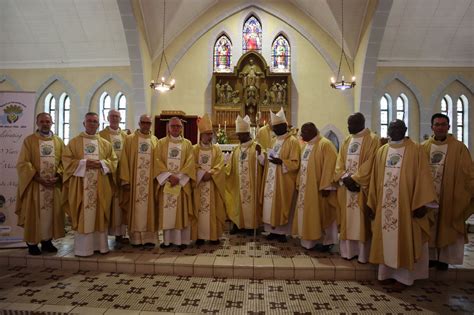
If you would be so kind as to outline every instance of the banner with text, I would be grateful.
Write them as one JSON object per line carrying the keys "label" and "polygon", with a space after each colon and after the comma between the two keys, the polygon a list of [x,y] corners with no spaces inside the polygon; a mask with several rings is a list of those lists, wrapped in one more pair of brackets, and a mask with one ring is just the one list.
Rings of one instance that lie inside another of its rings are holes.
{"label": "banner with text", "polygon": [[16,168],[16,163],[24,138],[35,131],[34,120],[35,92],[0,92],[0,195],[0,247],[24,246],[23,237],[23,229],[17,226],[17,217],[15,213],[15,208],[18,179]]}

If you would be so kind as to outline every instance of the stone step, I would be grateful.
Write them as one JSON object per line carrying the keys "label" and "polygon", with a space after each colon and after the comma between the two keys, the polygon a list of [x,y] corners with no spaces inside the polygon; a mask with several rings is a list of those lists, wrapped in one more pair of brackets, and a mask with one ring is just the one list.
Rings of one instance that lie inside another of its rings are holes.
{"label": "stone step", "polygon": [[[306,250],[300,247],[298,241],[291,239],[286,243],[269,242],[262,237],[257,237],[257,243],[253,242],[251,237],[243,236],[228,236],[223,238],[222,245],[207,245],[199,246],[193,245],[183,250],[176,248],[162,249],[158,247],[151,249],[137,249],[127,245],[120,249],[114,249],[106,255],[98,254],[84,258],[74,256],[71,236],[55,242],[59,250],[57,254],[45,254],[38,256],[32,256],[28,254],[26,249],[6,249],[0,250],[0,266],[48,267],[73,271],[82,270],[113,272],[172,275],[204,277],[215,277],[257,279],[339,280],[376,280],[376,266],[371,264],[361,264],[354,260],[349,261],[341,258],[337,252],[319,253],[313,250]],[[452,266],[446,271],[439,271],[435,269],[430,269],[430,280],[474,280],[474,265],[470,257],[471,249],[467,248],[467,258],[464,265],[458,266]],[[110,237],[110,248],[114,247],[115,241]],[[332,251],[338,251],[336,246]]]}

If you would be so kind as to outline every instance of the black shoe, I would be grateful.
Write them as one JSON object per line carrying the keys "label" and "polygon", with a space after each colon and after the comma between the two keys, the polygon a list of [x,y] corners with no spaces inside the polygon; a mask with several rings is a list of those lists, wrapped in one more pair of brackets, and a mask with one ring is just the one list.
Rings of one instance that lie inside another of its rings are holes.
{"label": "black shoe", "polygon": [[320,252],[325,253],[329,252],[332,248],[333,246],[333,244],[329,244],[331,245],[323,245],[317,249]]}
{"label": "black shoe", "polygon": [[286,235],[278,235],[277,238],[278,242],[282,243],[286,243],[287,242],[287,238]]}
{"label": "black shoe", "polygon": [[265,239],[269,240],[273,240],[278,239],[279,235],[274,233],[271,233],[265,237],[267,238]]}
{"label": "black shoe", "polygon": [[[247,236],[253,236],[254,234],[254,230],[252,229],[246,229],[245,232]],[[258,235],[258,230],[256,234]]]}
{"label": "black shoe", "polygon": [[449,264],[442,262],[438,261],[436,268],[438,270],[443,271],[447,271],[449,267]]}
{"label": "black shoe", "polygon": [[164,249],[167,248],[171,247],[171,244],[166,245],[165,243],[161,243],[160,246],[160,248]]}
{"label": "black shoe", "polygon": [[201,246],[199,245],[204,245],[205,241],[202,239],[197,239],[195,243],[196,245]]}
{"label": "black shoe", "polygon": [[53,253],[55,253],[59,250],[52,244],[52,240],[47,240],[49,241],[41,241],[41,247],[42,251]]}
{"label": "black shoe", "polygon": [[41,255],[41,251],[38,246],[38,245],[34,244],[36,245],[31,245],[27,244],[28,248],[28,251],[30,255],[35,255],[33,256]]}
{"label": "black shoe", "polygon": [[220,240],[211,240],[210,243],[212,245],[219,245],[220,244]]}
{"label": "black shoe", "polygon": [[177,247],[181,250],[183,250],[187,248],[187,245],[186,244],[182,244]]}
{"label": "black shoe", "polygon": [[429,260],[429,268],[433,268],[437,266],[438,265],[438,261],[434,260]]}
{"label": "black shoe", "polygon": [[142,247],[142,244],[132,244],[130,245],[134,248],[138,248]]}
{"label": "black shoe", "polygon": [[233,226],[231,230],[229,232],[230,235],[232,235],[236,234],[240,232],[240,229],[236,226],[238,225],[233,224]]}
{"label": "black shoe", "polygon": [[155,246],[155,244],[153,243],[146,243],[142,246],[145,248],[154,248]]}

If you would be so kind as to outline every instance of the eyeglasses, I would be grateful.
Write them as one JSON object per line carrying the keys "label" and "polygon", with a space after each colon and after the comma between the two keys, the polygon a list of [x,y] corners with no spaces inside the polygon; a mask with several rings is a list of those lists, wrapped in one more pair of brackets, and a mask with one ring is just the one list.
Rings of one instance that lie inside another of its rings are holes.
{"label": "eyeglasses", "polygon": [[181,128],[184,126],[180,125],[168,125],[172,128]]}
{"label": "eyeglasses", "polygon": [[142,124],[151,124],[151,122],[141,121],[139,122]]}

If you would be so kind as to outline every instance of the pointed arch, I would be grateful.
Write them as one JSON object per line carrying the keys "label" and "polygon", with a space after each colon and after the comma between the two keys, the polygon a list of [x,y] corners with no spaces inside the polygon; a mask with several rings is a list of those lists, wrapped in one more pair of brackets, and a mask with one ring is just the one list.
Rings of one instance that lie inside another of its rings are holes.
{"label": "pointed arch", "polygon": [[291,58],[291,46],[289,41],[287,37],[281,31],[274,39],[272,43],[271,50],[271,61],[270,66],[272,72],[290,72]]}
{"label": "pointed arch", "polygon": [[217,38],[214,44],[213,52],[213,56],[214,72],[231,72],[233,46],[230,37],[223,31]]}
{"label": "pointed arch", "polygon": [[260,53],[262,52],[262,24],[256,13],[251,13],[245,20],[243,24],[242,31],[242,53],[245,53],[249,51],[256,51]]}
{"label": "pointed arch", "polygon": [[[37,102],[35,110],[36,113],[39,113],[39,111],[43,111],[43,108],[39,107],[45,104],[40,104],[41,98],[50,86],[54,84],[57,81],[63,85],[67,94],[68,94],[71,99],[71,103],[75,105],[74,107],[79,108],[81,107],[80,98],[76,90],[71,83],[60,75],[53,75],[43,82],[37,90],[36,95]],[[59,99],[60,95],[53,95]]]}
{"label": "pointed arch", "polygon": [[114,74],[108,74],[106,75],[105,75],[94,83],[94,84],[89,90],[85,97],[85,103],[87,110],[88,111],[94,109],[92,108],[93,104],[91,102],[94,95],[103,85],[112,80],[116,82],[119,85],[122,92],[124,94],[127,96],[127,99],[129,102],[132,96],[131,90],[128,84],[121,78]]}
{"label": "pointed arch", "polygon": [[4,75],[0,75],[0,84],[4,82],[6,82],[13,86],[14,87],[16,91],[23,91],[23,90],[19,84],[15,79],[8,75],[2,74]]}

